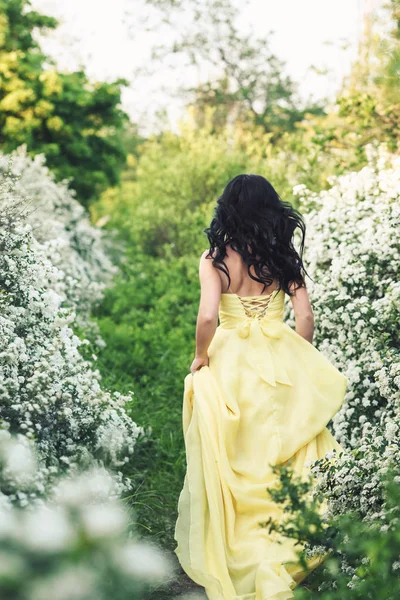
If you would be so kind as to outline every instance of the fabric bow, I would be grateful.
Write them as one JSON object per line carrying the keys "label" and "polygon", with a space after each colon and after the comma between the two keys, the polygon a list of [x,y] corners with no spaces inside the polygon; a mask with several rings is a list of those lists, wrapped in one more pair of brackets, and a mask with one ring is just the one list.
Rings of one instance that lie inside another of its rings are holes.
{"label": "fabric bow", "polygon": [[239,335],[242,339],[248,337],[250,330],[252,322],[256,320],[262,332],[265,336],[277,339],[281,338],[282,332],[281,323],[275,320],[271,321],[260,320],[259,318],[246,316],[236,327]]}
{"label": "fabric bow", "polygon": [[[236,327],[238,334],[241,338],[249,338],[249,348],[246,354],[249,364],[257,373],[261,378],[272,386],[276,386],[276,382],[292,386],[292,383],[284,366],[284,361],[280,357],[272,346],[269,338],[278,339],[282,336],[282,323],[278,320],[263,320],[257,317],[246,316],[243,320],[238,323]],[[253,327],[252,335],[249,337],[250,331]]]}

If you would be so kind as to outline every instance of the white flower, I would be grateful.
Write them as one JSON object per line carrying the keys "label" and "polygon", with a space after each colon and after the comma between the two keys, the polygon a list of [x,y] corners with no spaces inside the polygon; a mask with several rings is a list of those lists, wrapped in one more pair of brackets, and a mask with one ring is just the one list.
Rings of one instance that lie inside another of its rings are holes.
{"label": "white flower", "polygon": [[115,480],[105,469],[98,468],[94,468],[81,474],[75,475],[69,478],[67,477],[60,481],[54,489],[53,494],[55,501],[71,507],[78,507],[83,504],[87,504],[106,499],[111,497],[117,495],[117,484]]}
{"label": "white flower", "polygon": [[0,505],[0,540],[8,537],[13,535],[16,525],[17,521],[16,521],[14,513],[10,510],[10,506],[4,506],[2,501]]}
{"label": "white flower", "polygon": [[31,511],[26,512],[20,522],[19,533],[20,540],[33,551],[52,552],[65,550],[74,540],[76,535],[69,521],[65,512],[59,507],[53,508],[43,505],[38,507]]}
{"label": "white flower", "polygon": [[8,442],[5,459],[6,469],[12,473],[14,477],[20,481],[29,480],[37,467],[37,463],[36,458],[31,448],[20,440],[13,439]]}
{"label": "white flower", "polygon": [[117,550],[114,554],[114,559],[121,569],[135,579],[151,582],[160,582],[164,580],[172,574],[173,568],[171,560],[159,548],[154,546],[147,542],[129,542],[125,546]]}
{"label": "white flower", "polygon": [[29,595],[29,600],[81,600],[89,598],[95,598],[96,594],[96,574],[82,565],[64,567],[64,568],[48,577],[34,581],[32,588]]}
{"label": "white flower", "polygon": [[128,524],[128,520],[127,515],[121,506],[116,503],[109,503],[101,505],[94,505],[86,507],[82,512],[82,523],[88,537],[93,539],[102,538],[106,538],[119,535],[124,531]]}

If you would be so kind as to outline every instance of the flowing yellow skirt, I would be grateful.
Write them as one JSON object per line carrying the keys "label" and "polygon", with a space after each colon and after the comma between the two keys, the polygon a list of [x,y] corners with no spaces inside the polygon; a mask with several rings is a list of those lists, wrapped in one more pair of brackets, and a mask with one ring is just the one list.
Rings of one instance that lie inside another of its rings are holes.
{"label": "flowing yellow skirt", "polygon": [[[340,453],[342,448],[325,426],[343,403],[347,380],[317,349],[285,324],[281,323],[276,338],[264,336],[254,330],[245,340],[233,330],[218,328],[209,350],[210,364],[185,377],[183,401],[183,426],[186,450],[187,470],[178,504],[178,516],[175,529],[176,553],[182,567],[189,577],[204,588],[209,600],[287,600],[294,597],[292,589],[327,557],[315,557],[309,562],[307,572],[299,567],[297,553],[300,547],[293,541],[259,525],[271,517],[278,522],[282,515],[281,506],[272,501],[266,489],[276,486],[277,475],[272,473],[271,465],[290,463],[296,476],[307,477],[310,463],[325,456],[331,449]],[[266,372],[264,363],[261,370],[253,367],[261,351],[273,366],[267,381],[259,375]]]}

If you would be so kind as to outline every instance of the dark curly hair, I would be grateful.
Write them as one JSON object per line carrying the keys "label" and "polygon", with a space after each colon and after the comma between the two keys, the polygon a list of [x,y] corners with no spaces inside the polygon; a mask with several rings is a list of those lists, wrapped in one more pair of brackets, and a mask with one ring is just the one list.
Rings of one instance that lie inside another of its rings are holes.
{"label": "dark curly hair", "polygon": [[[213,258],[212,265],[226,274],[230,285],[231,280],[227,266],[224,262],[227,243],[240,254],[248,269],[249,276],[254,280],[264,284],[263,291],[276,280],[280,289],[292,296],[289,286],[294,283],[295,290],[305,285],[305,275],[308,276],[302,260],[306,227],[302,215],[288,202],[283,201],[269,181],[262,176],[253,174],[240,174],[233,178],[226,186],[222,194],[218,199],[213,218],[209,227],[203,230],[207,235],[210,247],[206,258]],[[298,227],[301,233],[299,254],[293,246],[293,234]],[[250,266],[253,266],[256,276],[250,273]]]}

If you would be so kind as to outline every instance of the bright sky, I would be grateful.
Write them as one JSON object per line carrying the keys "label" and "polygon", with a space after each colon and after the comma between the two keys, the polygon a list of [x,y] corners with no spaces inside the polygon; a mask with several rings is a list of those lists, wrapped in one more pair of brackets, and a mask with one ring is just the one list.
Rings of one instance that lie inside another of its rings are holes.
{"label": "bright sky", "polygon": [[[199,73],[196,69],[172,71],[165,65],[151,76],[137,78],[132,74],[136,67],[146,65],[155,36],[143,28],[131,36],[124,14],[131,12],[131,22],[135,22],[135,15],[146,16],[143,0],[31,0],[33,8],[61,20],[60,28],[42,41],[43,49],[56,58],[61,69],[73,69],[82,64],[89,76],[97,79],[112,80],[121,76],[130,80],[133,84],[123,92],[123,106],[139,125],[143,135],[157,128],[157,110],[166,109],[170,125],[174,128],[182,112],[184,98],[174,95],[178,82],[197,84]],[[274,34],[270,38],[271,49],[287,64],[287,73],[300,84],[299,90],[303,98],[310,96],[316,98],[333,97],[357,52],[358,41],[363,30],[363,18],[366,10],[374,9],[380,2],[376,0],[250,0],[240,20],[244,28],[253,27],[255,34],[260,36],[272,30]],[[313,65],[319,69],[329,69],[329,75],[318,76],[309,68]],[[344,42],[347,49],[341,49]]]}

